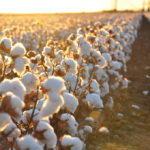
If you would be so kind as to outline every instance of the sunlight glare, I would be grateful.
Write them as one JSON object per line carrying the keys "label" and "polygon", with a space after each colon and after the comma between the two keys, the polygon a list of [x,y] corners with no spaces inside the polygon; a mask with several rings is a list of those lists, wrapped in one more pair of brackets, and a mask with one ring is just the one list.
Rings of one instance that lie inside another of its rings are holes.
{"label": "sunlight glare", "polygon": [[[89,12],[94,11],[109,10],[113,9],[115,0],[4,0],[2,1],[1,2],[0,9],[0,13],[47,13],[66,12]],[[133,1],[127,0],[117,0],[118,4],[118,7],[117,5],[118,10],[129,9],[134,9],[134,10],[143,8],[142,7],[142,4],[143,0],[131,0]]]}

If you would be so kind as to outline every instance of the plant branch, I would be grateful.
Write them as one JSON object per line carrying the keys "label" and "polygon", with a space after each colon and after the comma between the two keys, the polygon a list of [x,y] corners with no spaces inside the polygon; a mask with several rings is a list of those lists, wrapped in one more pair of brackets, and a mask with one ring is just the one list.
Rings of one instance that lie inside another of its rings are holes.
{"label": "plant branch", "polygon": [[27,134],[29,131],[30,125],[33,119],[35,110],[36,108],[37,103],[39,94],[39,86],[37,86],[37,89],[36,100],[34,104],[33,110],[28,124],[26,132]]}

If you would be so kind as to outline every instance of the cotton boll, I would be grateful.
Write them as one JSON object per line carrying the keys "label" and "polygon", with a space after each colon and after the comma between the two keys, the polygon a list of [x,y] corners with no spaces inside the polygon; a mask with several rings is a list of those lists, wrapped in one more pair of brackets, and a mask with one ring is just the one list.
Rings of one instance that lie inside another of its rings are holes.
{"label": "cotton boll", "polygon": [[0,50],[1,50],[6,53],[9,53],[12,46],[12,40],[9,38],[2,38],[0,41]]}
{"label": "cotton boll", "polygon": [[25,86],[23,84],[20,80],[19,78],[15,78],[11,80],[11,90],[10,91],[20,98],[22,100],[24,100],[24,95],[25,97],[26,91]]}
{"label": "cotton boll", "polygon": [[21,132],[13,122],[11,122],[3,132],[4,135],[9,135],[6,137],[10,139],[8,140],[13,140],[13,138],[16,138],[20,136],[21,134]]}
{"label": "cotton boll", "polygon": [[79,36],[77,39],[77,40],[79,44],[79,53],[81,56],[86,55],[90,55],[91,47],[91,45],[87,42],[86,42],[82,36]]}
{"label": "cotton boll", "polygon": [[93,61],[98,65],[100,65],[101,68],[103,68],[107,66],[107,62],[105,58],[103,57],[99,51],[95,50],[91,50],[90,55],[91,53],[91,57],[93,57]]}
{"label": "cotton boll", "polygon": [[0,94],[3,94],[9,91],[10,91],[11,87],[11,80],[5,79],[0,83]]}
{"label": "cotton boll", "polygon": [[[32,113],[33,113],[33,109],[29,109],[31,110],[24,111],[23,114],[22,120],[24,124],[28,124],[30,120]],[[35,124],[37,122],[40,120],[39,110],[35,109],[34,112],[32,120]]]}
{"label": "cotton boll", "polygon": [[119,74],[119,72],[111,69],[107,71],[111,74],[109,75],[114,75],[117,79],[119,81],[123,80],[122,79],[122,75]]}
{"label": "cotton boll", "polygon": [[27,64],[28,64],[28,60],[27,57],[17,57],[15,60],[14,72],[15,72],[20,75],[21,75],[25,72]]}
{"label": "cotton boll", "polygon": [[100,90],[101,88],[101,95],[102,97],[108,94],[109,92],[109,86],[108,82],[104,82],[101,86]]}
{"label": "cotton boll", "polygon": [[107,134],[109,133],[109,129],[106,127],[101,127],[99,130],[100,133]]}
{"label": "cotton boll", "polygon": [[6,113],[1,112],[0,115],[0,132],[1,132],[6,129],[6,128],[12,121],[9,115]]}
{"label": "cotton boll", "polygon": [[71,147],[71,149],[69,150],[82,150],[83,148],[83,142],[77,137],[72,137],[69,135],[64,135],[61,139],[61,145],[64,147]]}
{"label": "cotton boll", "polygon": [[45,55],[49,55],[52,51],[50,47],[46,46],[46,48],[45,46],[42,52],[43,57]]}
{"label": "cotton boll", "polygon": [[84,142],[86,140],[86,136],[89,134],[93,132],[93,128],[91,126],[85,125],[84,128],[79,130],[79,135]]}
{"label": "cotton boll", "polygon": [[84,142],[86,139],[86,137],[88,134],[93,132],[93,130],[91,126],[85,125],[84,128],[79,130],[79,135]]}
{"label": "cotton boll", "polygon": [[24,56],[26,52],[26,50],[22,43],[16,43],[11,49],[11,53],[10,51],[11,56]]}
{"label": "cotton boll", "polygon": [[84,126],[84,131],[90,133],[94,132],[93,131],[92,127],[87,125]]}
{"label": "cotton boll", "polygon": [[38,100],[37,104],[36,109],[41,110],[41,109],[43,105],[46,100],[47,99],[43,98],[39,100]]}
{"label": "cotton boll", "polygon": [[42,146],[37,142],[37,140],[30,135],[25,135],[27,136],[24,136],[20,138],[18,138],[16,142],[17,146],[16,144],[17,149],[22,150],[28,150],[26,149],[31,150],[43,150]]}
{"label": "cotton boll", "polygon": [[57,103],[62,106],[64,104],[64,100],[62,96],[60,94],[51,92],[49,93],[48,93],[47,97],[48,95],[48,99],[50,102]]}
{"label": "cotton boll", "polygon": [[102,53],[102,55],[107,61],[109,64],[112,60],[112,58],[110,54],[108,53]]}
{"label": "cotton boll", "polygon": [[103,108],[104,106],[103,107],[103,102],[99,95],[95,93],[91,93],[93,94],[87,94],[86,97],[86,102],[87,102],[89,106],[99,108]]}
{"label": "cotton boll", "polygon": [[110,45],[110,48],[114,50],[115,50],[115,49],[117,45],[117,43],[114,39],[110,39],[109,41]]}
{"label": "cotton boll", "polygon": [[[48,46],[44,47],[42,54],[44,56],[49,56],[50,58],[54,58],[55,57],[54,53],[55,55],[55,50],[52,45],[52,47],[51,47]],[[51,45],[50,44],[50,46],[51,46]]]}
{"label": "cotton boll", "polygon": [[103,38],[101,37],[97,37],[96,40],[96,44],[97,42],[98,46],[101,46],[103,43]]}
{"label": "cotton boll", "polygon": [[88,64],[84,64],[86,63],[82,64],[83,65],[79,67],[80,77],[81,77],[83,81],[88,81],[90,74],[91,69]]}
{"label": "cotton boll", "polygon": [[73,115],[66,113],[65,113],[61,115],[61,120],[66,121],[67,121],[68,126],[67,129],[70,135],[71,134],[73,136],[75,136],[77,133],[78,128],[78,124],[75,119]]}
{"label": "cotton boll", "polygon": [[41,60],[41,56],[42,55],[38,54],[35,56],[35,60],[40,61]]}
{"label": "cotton boll", "polygon": [[108,80],[108,76],[105,70],[99,66],[96,66],[96,68],[94,74],[96,77],[97,81],[102,81],[100,80],[104,81],[107,81]]}
{"label": "cotton boll", "polygon": [[111,88],[114,90],[119,87],[119,82],[117,81],[111,85]]}
{"label": "cotton boll", "polygon": [[85,121],[94,122],[94,118],[90,117],[86,117],[85,120]]}
{"label": "cotton boll", "polygon": [[29,62],[30,71],[31,70],[35,72],[37,71],[38,65],[31,62]]}
{"label": "cotton boll", "polygon": [[81,128],[78,132],[78,134],[81,140],[82,139],[84,142],[86,138],[84,134],[84,130],[82,129]]}
{"label": "cotton boll", "polygon": [[26,94],[26,89],[22,82],[21,82],[19,78],[15,78],[11,80],[5,79],[0,83],[0,93],[3,94],[10,91],[17,96],[22,100],[24,100],[25,92]]}
{"label": "cotton boll", "polygon": [[74,113],[75,112],[77,107],[78,107],[78,99],[74,96],[72,94],[64,92],[66,93],[63,94],[64,100],[64,106],[62,107],[68,108],[66,109],[70,111],[68,112]]}
{"label": "cotton boll", "polygon": [[71,88],[72,92],[75,88],[77,80],[77,76],[73,74],[69,73],[67,74],[66,74],[64,78],[65,80],[66,85],[68,89]]}
{"label": "cotton boll", "polygon": [[63,105],[64,103],[63,97],[56,93],[49,93],[48,96],[48,100],[44,102],[43,106],[42,107],[40,112],[40,116],[41,118],[48,117],[54,114],[55,113],[57,113]]}
{"label": "cotton boll", "polygon": [[66,58],[62,60],[61,65],[61,66],[65,68],[68,73],[72,73],[76,74],[77,72],[77,68],[78,64],[77,63],[74,59],[70,58]]}
{"label": "cotton boll", "polygon": [[50,77],[46,80],[46,81],[42,83],[42,87],[46,88],[47,92],[53,92],[58,93],[65,88],[64,81],[63,79],[59,77],[52,76]]}
{"label": "cotton boll", "polygon": [[95,93],[100,94],[100,91],[98,82],[94,79],[93,78],[90,84],[90,91],[91,93]]}
{"label": "cotton boll", "polygon": [[82,27],[78,28],[76,32],[77,32],[77,35],[81,36],[82,34],[83,36],[84,32],[82,28],[80,28]]}
{"label": "cotton boll", "polygon": [[26,88],[27,93],[26,91],[27,95],[28,94],[33,91],[36,91],[37,87],[37,86],[39,83],[38,77],[30,72],[25,73],[22,77],[21,81],[22,81]]}
{"label": "cotton boll", "polygon": [[127,88],[129,83],[129,80],[126,78],[125,77],[122,81],[122,89]]}
{"label": "cotton boll", "polygon": [[123,51],[119,51],[118,54],[118,58],[119,60],[123,60],[124,62],[125,54]]}
{"label": "cotton boll", "polygon": [[103,28],[101,29],[100,30],[100,34],[104,36],[108,36],[110,34]]}
{"label": "cotton boll", "polygon": [[117,70],[121,69],[122,65],[122,63],[118,61],[112,61],[110,64],[110,65],[113,70]]}
{"label": "cotton boll", "polygon": [[44,63],[47,68],[52,68],[53,65],[51,61],[50,57],[46,56],[44,58]]}
{"label": "cotton boll", "polygon": [[60,65],[57,65],[55,68],[55,75],[58,76],[64,76],[66,73],[66,69]]}
{"label": "cotton boll", "polygon": [[63,50],[59,50],[56,54],[55,57],[55,61],[59,63],[61,62],[64,56],[64,54]]}
{"label": "cotton boll", "polygon": [[22,116],[22,110],[24,106],[24,102],[18,97],[13,94],[14,93],[9,92],[5,94],[2,98],[2,102],[1,106],[3,110],[3,111],[7,112],[10,116],[14,118],[14,120],[18,122],[18,120],[19,122]]}
{"label": "cotton boll", "polygon": [[34,136],[40,141],[44,144],[46,144],[47,149],[55,148],[57,143],[57,137],[52,126],[48,123],[44,121],[39,121],[37,125],[36,124],[35,132]]}
{"label": "cotton boll", "polygon": [[16,128],[11,132],[13,133],[9,134],[9,138],[16,138],[20,136],[21,136],[21,131],[17,128]]}

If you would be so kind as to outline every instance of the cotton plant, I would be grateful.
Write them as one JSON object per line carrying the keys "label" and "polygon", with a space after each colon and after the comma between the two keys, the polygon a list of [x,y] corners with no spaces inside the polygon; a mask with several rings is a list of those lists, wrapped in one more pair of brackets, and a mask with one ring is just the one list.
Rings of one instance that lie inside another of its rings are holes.
{"label": "cotton plant", "polygon": [[5,37],[1,39],[0,42],[0,51],[5,54],[9,54],[12,46],[12,42],[11,38],[10,38]]}
{"label": "cotton plant", "polygon": [[[64,27],[58,18],[58,25],[51,21],[48,24],[45,19],[40,22],[35,22],[32,20],[30,26],[26,23],[19,21],[11,22],[10,27],[2,31],[3,36],[0,41],[0,51],[2,54],[0,57],[0,69],[2,70],[0,76],[0,143],[6,149],[26,150],[27,149],[32,150],[37,149],[42,150],[59,149],[82,150],[86,148],[88,136],[98,130],[95,127],[95,122],[101,121],[89,115],[92,113],[104,113],[112,112],[116,101],[111,97],[112,89],[114,93],[117,88],[127,88],[129,81],[124,74],[127,69],[126,63],[131,59],[132,45],[137,36],[137,31],[140,26],[140,17],[130,19],[118,17],[114,17],[110,19],[103,21],[99,18],[95,17],[88,19],[82,18],[73,20],[69,22],[67,16],[64,20],[66,23]],[[108,127],[98,126],[100,134],[109,132]],[[8,26],[10,23],[3,19]],[[22,27],[19,23],[25,24]],[[14,24],[17,26],[12,26]]]}
{"label": "cotton plant", "polygon": [[90,107],[95,108],[103,108],[104,107],[102,99],[101,99],[99,94],[93,93],[92,94],[88,94],[86,95],[86,99],[83,101],[87,102]]}
{"label": "cotton plant", "polygon": [[69,90],[74,91],[74,90],[76,86],[77,81],[78,79],[77,80],[77,75],[70,73],[66,74],[64,77],[66,86]]}
{"label": "cotton plant", "polygon": [[61,66],[65,68],[66,72],[69,73],[76,74],[78,70],[77,69],[78,65],[76,61],[74,59],[70,58],[66,58],[61,61]]}
{"label": "cotton plant", "polygon": [[[30,110],[27,110],[23,112],[21,121],[26,125],[28,125],[30,121],[33,111],[33,109],[28,109]],[[39,110],[35,109],[34,112],[32,119],[32,125],[35,125],[38,121],[39,123],[40,119]]]}
{"label": "cotton plant", "polygon": [[22,77],[21,80],[24,85],[26,88],[26,93],[28,94],[32,92],[33,91],[34,93],[37,89],[38,83],[39,85],[39,80],[37,76],[37,75],[34,74],[30,72],[26,72]]}
{"label": "cotton plant", "polygon": [[[79,137],[85,142],[86,142],[87,136],[89,135],[93,132],[93,128],[91,126],[87,125],[86,125],[81,129],[79,131]],[[85,144],[85,143],[84,143],[84,144]]]}
{"label": "cotton plant", "polygon": [[26,71],[26,67],[29,62],[28,58],[25,56],[26,52],[26,50],[23,44],[21,43],[17,43],[11,47],[10,56],[11,54],[11,56],[14,61],[14,70],[13,68],[14,72],[15,72],[20,76]]}
{"label": "cotton plant", "polygon": [[83,36],[79,36],[78,38],[77,36],[77,40],[79,47],[79,55],[83,56],[86,55],[90,55],[91,47],[90,43],[86,42]]}
{"label": "cotton plant", "polygon": [[24,101],[24,97],[26,93],[26,89],[24,85],[20,80],[19,78],[13,78],[12,80],[6,79],[3,80],[0,84],[0,94],[4,94],[8,92],[11,92],[17,96],[23,101]]}
{"label": "cotton plant", "polygon": [[56,147],[57,141],[57,137],[52,126],[48,123],[45,121],[41,121],[43,120],[39,121],[36,125],[34,132],[34,137],[35,137],[43,144],[45,144],[47,149],[51,149]]}
{"label": "cotton plant", "polygon": [[[28,56],[28,57],[30,60],[29,65],[29,69],[30,67],[31,72],[35,72],[39,73],[41,70],[39,68],[39,63],[40,63],[42,58],[40,54],[35,55],[37,54],[34,55],[34,53],[32,57]],[[44,69],[43,68],[43,70],[44,70]]]}
{"label": "cotton plant", "polygon": [[67,147],[65,148],[70,147],[70,150],[77,150],[75,149],[82,150],[83,148],[83,142],[77,137],[73,137],[69,135],[64,135],[61,139],[61,143],[62,147]]}
{"label": "cotton plant", "polygon": [[1,107],[0,107],[2,111],[7,113],[17,122],[19,122],[21,120],[22,116],[22,110],[24,106],[24,102],[18,97],[12,93],[11,92],[7,92],[7,93],[3,95],[1,103]]}
{"label": "cotton plant", "polygon": [[67,124],[66,129],[67,127],[67,131],[70,135],[74,136],[78,134],[78,123],[74,117],[74,116],[68,113],[63,113],[65,114],[62,114],[60,118],[62,121],[66,121]]}
{"label": "cotton plant", "polygon": [[1,148],[6,148],[8,149],[10,144],[14,141],[12,140],[16,140],[21,134],[21,131],[18,129],[16,125],[12,120],[9,114],[5,113],[6,112],[1,112],[0,115],[0,123],[1,121],[0,130],[0,139],[3,144],[6,144],[1,146],[3,147]]}
{"label": "cotton plant", "polygon": [[64,92],[63,95],[64,101],[64,105],[63,106],[68,112],[75,113],[76,110],[79,104],[78,100],[74,95],[67,92]]}
{"label": "cotton plant", "polygon": [[43,92],[47,94],[48,99],[43,105],[41,109],[40,114],[41,118],[47,117],[53,115],[53,114],[58,112],[63,105],[64,104],[64,100],[62,96],[61,97],[60,92],[64,89],[65,89],[64,81],[63,79],[59,77],[55,77],[51,76],[52,77],[49,77],[46,81],[42,83],[42,88]]}
{"label": "cotton plant", "polygon": [[43,148],[39,143],[34,137],[30,135],[25,135],[27,136],[24,136],[20,138],[18,138],[16,142],[16,147],[15,145],[16,149],[17,150],[27,150],[25,149],[33,150],[38,149],[39,150],[43,150]]}
{"label": "cotton plant", "polygon": [[0,55],[0,60],[1,58],[0,63],[0,67],[1,71],[0,76],[0,81],[2,81],[6,78],[5,77],[10,75],[11,73],[12,58],[8,55],[6,54],[2,54],[4,55]]}

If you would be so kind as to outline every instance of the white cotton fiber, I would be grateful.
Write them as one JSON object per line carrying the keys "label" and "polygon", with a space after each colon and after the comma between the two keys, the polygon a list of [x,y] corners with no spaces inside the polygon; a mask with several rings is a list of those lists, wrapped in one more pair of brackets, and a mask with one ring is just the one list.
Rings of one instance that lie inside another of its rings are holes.
{"label": "white cotton fiber", "polygon": [[5,93],[10,91],[17,96],[22,100],[24,100],[24,97],[26,93],[26,89],[22,82],[21,82],[19,78],[15,78],[11,80],[7,79],[4,79],[0,84],[0,92],[1,94],[5,94]]}
{"label": "white cotton fiber", "polygon": [[52,76],[50,77],[46,80],[46,81],[42,83],[43,88],[44,87],[51,92],[59,93],[59,92],[65,88],[64,81],[63,79],[59,77]]}
{"label": "white cotton fiber", "polygon": [[62,106],[68,109],[66,110],[68,110],[72,113],[74,113],[76,109],[78,106],[78,99],[76,97],[69,93],[65,92],[63,95],[64,99],[64,106]]}
{"label": "white cotton fiber", "polygon": [[56,93],[49,93],[48,96],[48,100],[45,101],[40,111],[40,114],[41,118],[48,117],[54,114],[55,112],[56,114],[63,105],[64,103],[63,97]]}
{"label": "white cotton fiber", "polygon": [[67,146],[71,147],[70,150],[82,150],[83,146],[83,142],[77,137],[72,137],[69,135],[64,135],[61,140],[61,145],[63,146]]}
{"label": "white cotton fiber", "polygon": [[87,94],[86,96],[86,100],[89,105],[89,106],[99,108],[103,108],[104,106],[103,107],[103,102],[101,98],[99,97],[101,96],[95,93],[91,93],[93,94]]}
{"label": "white cotton fiber", "polygon": [[77,133],[78,128],[78,124],[73,115],[66,113],[65,113],[61,115],[61,120],[66,121],[67,121],[68,126],[67,129],[70,135],[71,134],[73,136],[75,136]]}
{"label": "white cotton fiber", "polygon": [[30,135],[25,135],[27,136],[24,136],[20,138],[17,139],[17,147],[21,150],[28,150],[26,149],[33,150],[43,150],[42,146],[37,142],[37,140]]}
{"label": "white cotton fiber", "polygon": [[32,91],[36,91],[38,83],[39,83],[38,77],[34,74],[30,73],[32,72],[28,72],[23,75],[21,80],[25,86],[28,94]]}
{"label": "white cotton fiber", "polygon": [[11,53],[10,51],[11,56],[21,56],[25,55],[26,51],[26,50],[23,44],[21,43],[16,43],[11,49]]}
{"label": "white cotton fiber", "polygon": [[46,144],[46,146],[48,149],[53,148],[56,146],[57,142],[57,137],[52,126],[48,123],[45,121],[40,121],[37,125],[35,131],[36,132],[44,131],[45,129],[45,132],[43,134],[44,138],[40,140],[42,141],[42,143]]}

